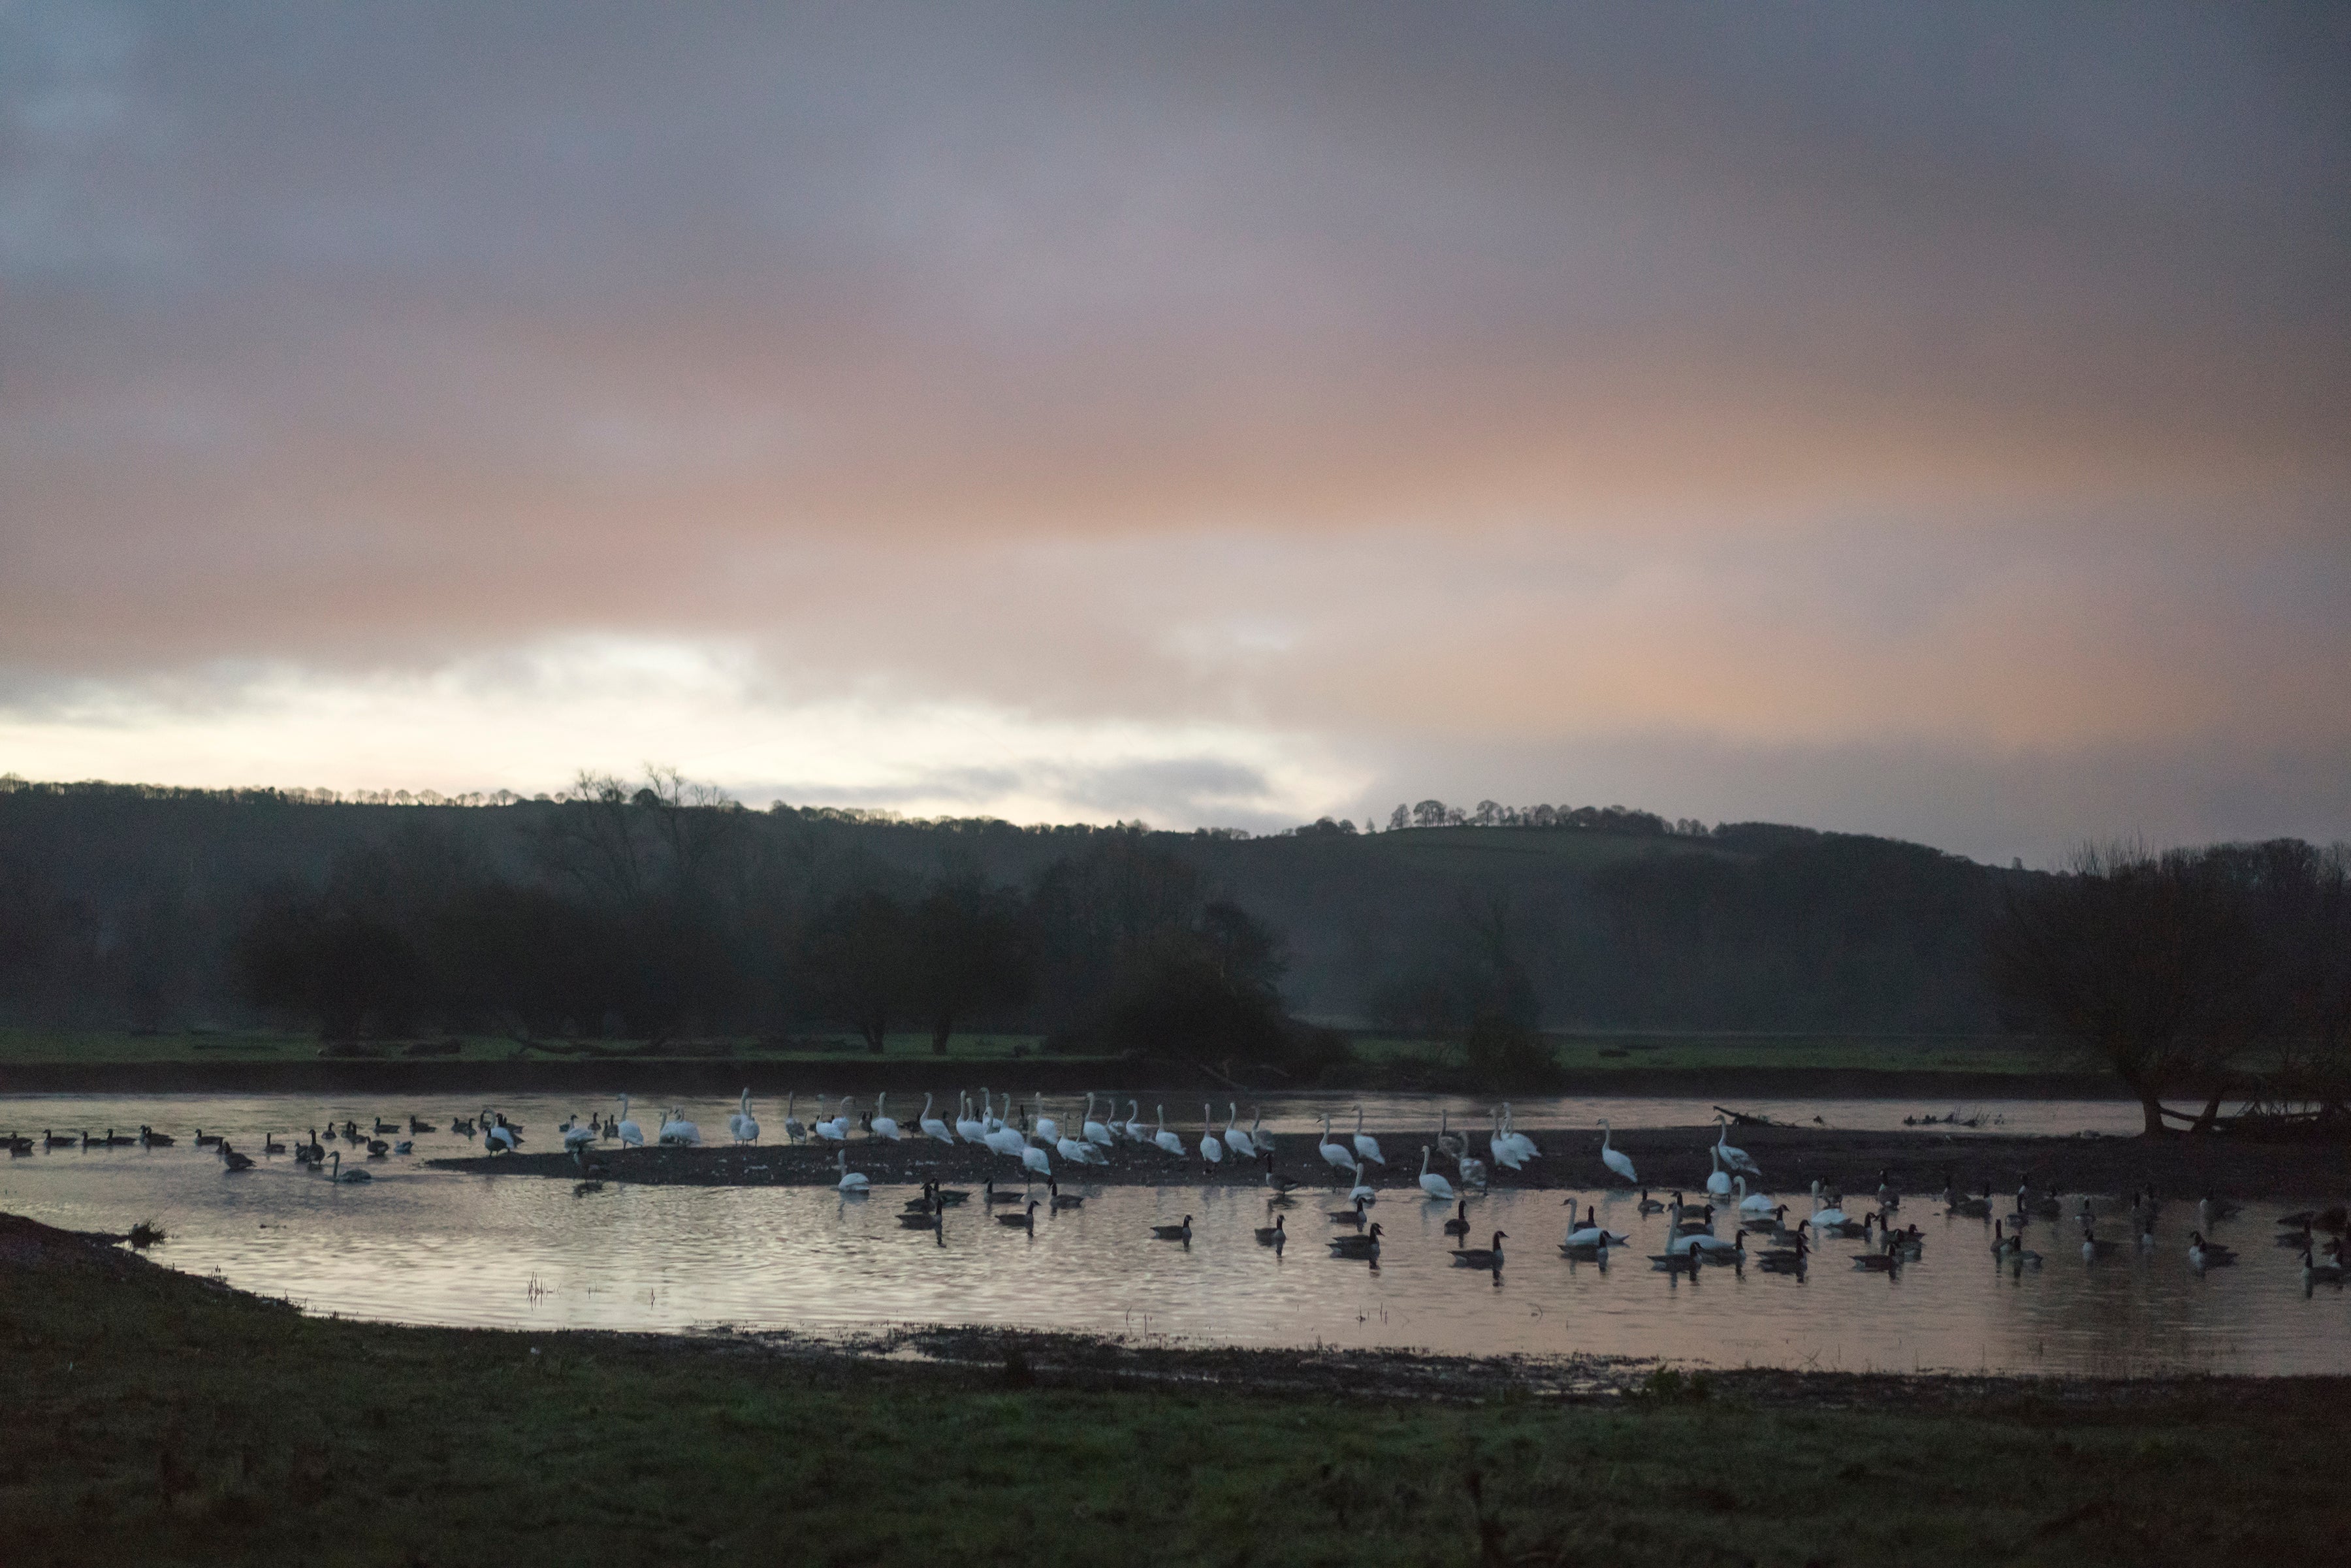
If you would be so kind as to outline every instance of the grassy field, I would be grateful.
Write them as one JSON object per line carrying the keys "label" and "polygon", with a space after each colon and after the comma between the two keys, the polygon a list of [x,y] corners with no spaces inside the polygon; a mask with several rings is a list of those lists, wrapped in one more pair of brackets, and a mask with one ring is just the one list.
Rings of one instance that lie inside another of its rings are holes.
{"label": "grassy field", "polygon": [[[1549,1037],[1561,1067],[1572,1071],[1746,1067],[1815,1070],[1868,1069],[2022,1073],[2044,1072],[2064,1065],[2047,1052],[2006,1037],[1554,1034]],[[0,1029],[0,1066],[14,1062],[293,1061],[319,1060],[322,1043],[313,1034],[254,1030],[200,1034],[16,1029]],[[789,1045],[745,1038],[709,1042],[667,1041],[665,1055],[723,1055],[748,1061],[871,1061],[864,1041],[851,1034],[798,1036]],[[1352,1040],[1356,1056],[1369,1066],[1394,1068],[1458,1061],[1459,1046],[1441,1040],[1361,1034]],[[948,1052],[955,1061],[989,1061],[1037,1057],[1042,1050],[1037,1036],[1003,1033],[955,1035]],[[561,1060],[563,1053],[497,1036],[462,1037],[458,1052],[441,1061]],[[929,1034],[910,1032],[887,1037],[886,1059],[932,1060]],[[643,1042],[590,1041],[599,1051],[623,1051]]]}
{"label": "grassy field", "polygon": [[2182,1387],[2119,1403],[2013,1392],[1926,1409],[1866,1400],[1856,1409],[1659,1383],[1650,1398],[1452,1400],[1280,1395],[1201,1381],[1166,1388],[1024,1386],[1003,1372],[783,1353],[731,1341],[419,1330],[319,1320],[105,1252],[39,1240],[1,1224],[0,1345],[0,1517],[8,1563],[353,1563],[747,1561],[1330,1563],[2123,1563],[2334,1560],[2342,1526],[2340,1386],[2277,1385],[2271,1397]]}

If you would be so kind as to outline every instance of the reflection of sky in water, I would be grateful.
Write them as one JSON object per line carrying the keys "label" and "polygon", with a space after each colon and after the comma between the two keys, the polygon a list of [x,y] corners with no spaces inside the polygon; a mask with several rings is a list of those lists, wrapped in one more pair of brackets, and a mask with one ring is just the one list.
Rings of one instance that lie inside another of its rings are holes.
{"label": "reflection of sky in water", "polygon": [[[172,1236],[158,1260],[329,1312],[405,1322],[529,1327],[842,1329],[888,1322],[1001,1323],[1254,1344],[1404,1345],[1450,1353],[1599,1353],[1737,1364],[2126,1374],[2168,1371],[2351,1373],[2351,1301],[2328,1289],[2305,1301],[2294,1256],[2272,1246],[2269,1203],[2221,1228],[2243,1262],[2199,1281],[2186,1266],[2187,1205],[2168,1211],[2158,1252],[2082,1264],[2073,1232],[2038,1224],[2028,1238],[2048,1262],[2019,1277],[1991,1263],[1984,1225],[1947,1219],[1923,1198],[1905,1216],[1926,1232],[1927,1258],[1891,1280],[1851,1269],[1852,1244],[1830,1243],[1806,1281],[1710,1269],[1693,1284],[1649,1270],[1663,1228],[1621,1195],[1580,1194],[1635,1239],[1606,1271],[1558,1256],[1566,1194],[1504,1193],[1471,1204],[1476,1245],[1496,1228],[1510,1232],[1503,1282],[1448,1265],[1442,1208],[1404,1186],[1376,1206],[1388,1244],[1379,1272],[1326,1257],[1328,1194],[1302,1195],[1287,1221],[1299,1239],[1279,1260],[1249,1234],[1270,1220],[1255,1189],[1105,1188],[1071,1214],[1039,1217],[1036,1238],[992,1224],[974,1203],[951,1215],[945,1243],[895,1223],[908,1188],[846,1203],[824,1189],[622,1187],[576,1198],[568,1182],[432,1173],[412,1159],[372,1163],[372,1184],[338,1188],[281,1160],[228,1177],[189,1129],[222,1130],[257,1152],[263,1132],[389,1110],[355,1102],[178,1096],[134,1102],[40,1098],[0,1102],[0,1127],[166,1125],[181,1141],[171,1150],[62,1151],[0,1163],[0,1207],[71,1228],[120,1230],[140,1218],[159,1219]],[[1520,1105],[1520,1125],[1535,1128],[1606,1113],[1627,1124],[1697,1122],[1695,1103],[1648,1102],[1649,1111],[1579,1101]],[[528,1095],[501,1102],[539,1141],[563,1111]],[[1375,1128],[1427,1122],[1426,1108],[1366,1100]],[[1147,1226],[1196,1217],[1190,1249],[1150,1240]],[[1874,1125],[1859,1103],[1810,1104],[1840,1126]],[[419,1155],[466,1151],[467,1141],[443,1133],[419,1138]],[[726,1106],[693,1106],[706,1134],[724,1132]],[[2039,1119],[2051,1103],[2001,1108]],[[781,1110],[760,1106],[771,1137]]]}

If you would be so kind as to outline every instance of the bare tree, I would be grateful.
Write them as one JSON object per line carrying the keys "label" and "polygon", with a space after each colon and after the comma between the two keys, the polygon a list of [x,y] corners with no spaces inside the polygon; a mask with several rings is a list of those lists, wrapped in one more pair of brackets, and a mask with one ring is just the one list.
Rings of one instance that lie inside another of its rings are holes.
{"label": "bare tree", "polygon": [[2158,856],[2137,845],[2085,847],[2058,876],[2011,885],[1988,935],[1989,978],[1997,992],[2058,1038],[2106,1063],[2141,1102],[2148,1135],[2166,1131],[2164,1100],[2194,1076],[2221,1068],[2253,1033],[2263,966],[2261,943],[2239,890],[2204,856],[2179,851]]}

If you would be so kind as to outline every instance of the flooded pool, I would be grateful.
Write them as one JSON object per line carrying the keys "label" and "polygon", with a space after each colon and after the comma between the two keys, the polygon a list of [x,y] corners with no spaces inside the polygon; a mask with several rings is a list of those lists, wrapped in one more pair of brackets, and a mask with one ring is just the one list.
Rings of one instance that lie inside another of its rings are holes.
{"label": "flooded pool", "polygon": [[[2217,1230],[2242,1260],[2199,1277],[2185,1254],[2193,1211],[2177,1204],[2163,1217],[2158,1249],[2083,1261],[2074,1222],[2034,1224],[2026,1240],[2046,1261],[2020,1272],[1994,1262],[1986,1226],[1914,1197],[1904,1217],[1925,1232],[1925,1256],[1889,1277],[1853,1268],[1859,1243],[1829,1243],[1802,1280],[1719,1267],[1688,1279],[1651,1271],[1666,1229],[1627,1194],[1510,1191],[1470,1201],[1473,1246],[1507,1231],[1500,1275],[1452,1266],[1447,1207],[1428,1201],[1399,1173],[1371,1213],[1386,1232],[1378,1268],[1327,1256],[1332,1195],[1302,1192],[1283,1220],[1295,1239],[1278,1255],[1252,1236],[1273,1219],[1259,1188],[1105,1187],[1069,1213],[1038,1213],[1034,1234],[998,1225],[976,1202],[951,1212],[943,1235],[900,1228],[905,1188],[845,1200],[826,1189],[615,1186],[580,1197],[566,1181],[434,1172],[422,1160],[479,1147],[446,1131],[417,1136],[414,1155],[371,1163],[371,1183],[337,1186],[281,1158],[232,1176],[192,1138],[199,1125],[259,1155],[265,1134],[393,1112],[381,1103],[271,1097],[171,1096],[136,1102],[45,1097],[0,1101],[0,1127],[169,1128],[172,1148],[63,1149],[0,1163],[0,1207],[68,1228],[115,1230],[152,1218],[170,1232],[157,1260],[322,1312],[408,1322],[537,1328],[852,1330],[909,1322],[999,1324],[1235,1344],[1413,1347],[1445,1353],[1621,1354],[1718,1365],[2128,1375],[2183,1372],[2351,1374],[2351,1300],[2327,1287],[2305,1297],[2296,1256],[2272,1245],[2273,1205],[2254,1204]],[[1592,1119],[1686,1124],[1705,1119],[1696,1102],[1520,1104],[1521,1127]],[[1633,1239],[1604,1269],[1560,1256],[1570,1197]],[[1430,1103],[1364,1102],[1374,1126],[1431,1124]],[[501,1102],[516,1119],[550,1130],[567,1107],[528,1095]],[[1861,1127],[1855,1102],[1786,1107]],[[1189,1246],[1151,1238],[1188,1213],[1195,1224]],[[726,1106],[694,1106],[707,1134],[723,1130]],[[1286,1134],[1317,1126],[1287,1102],[1279,1124]],[[2002,1128],[2050,1113],[2048,1103],[2028,1103]]]}

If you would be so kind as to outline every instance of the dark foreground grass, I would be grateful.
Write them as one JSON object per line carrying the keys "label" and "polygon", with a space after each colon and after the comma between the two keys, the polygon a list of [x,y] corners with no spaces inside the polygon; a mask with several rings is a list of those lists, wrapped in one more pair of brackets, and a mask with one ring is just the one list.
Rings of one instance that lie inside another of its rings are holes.
{"label": "dark foreground grass", "polygon": [[1820,1386],[1864,1408],[1810,1406],[1786,1379],[1743,1396],[1735,1377],[1650,1398],[1416,1400],[1265,1393],[1222,1385],[1060,1387],[1047,1365],[1024,1387],[1002,1369],[916,1365],[726,1341],[414,1330],[312,1319],[106,1251],[23,1236],[0,1237],[0,1559],[9,1563],[962,1562],[1792,1563],[2335,1561],[2343,1523],[2343,1389],[2336,1385],[2189,1385],[2116,1403],[2006,1392],[1907,1410],[1849,1379]]}

